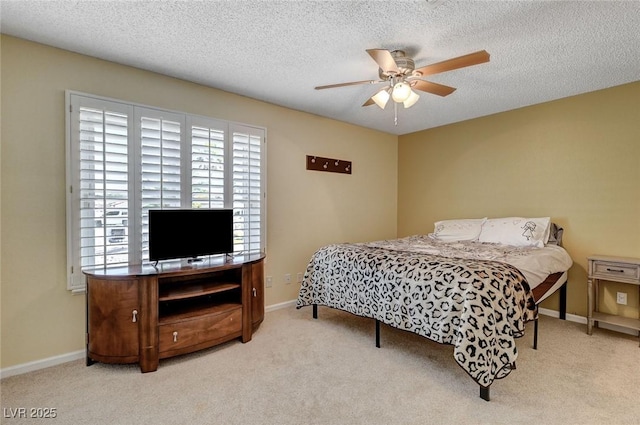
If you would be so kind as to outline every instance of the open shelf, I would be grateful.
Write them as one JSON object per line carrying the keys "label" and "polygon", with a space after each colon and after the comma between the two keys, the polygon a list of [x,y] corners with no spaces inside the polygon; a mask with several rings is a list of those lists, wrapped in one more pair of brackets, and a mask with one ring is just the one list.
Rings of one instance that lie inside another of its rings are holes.
{"label": "open shelf", "polygon": [[178,300],[230,291],[241,288],[239,283],[223,282],[198,282],[184,285],[165,285],[160,289],[159,300],[160,302]]}
{"label": "open shelf", "polygon": [[626,317],[603,313],[597,312],[593,312],[593,320],[618,326],[629,328],[640,332],[640,319]]}
{"label": "open shelf", "polygon": [[242,308],[241,283],[210,281],[212,280],[197,280],[191,283],[184,282],[161,285],[159,292],[159,320],[164,323],[170,321],[178,321],[189,318],[205,316],[236,308]]}

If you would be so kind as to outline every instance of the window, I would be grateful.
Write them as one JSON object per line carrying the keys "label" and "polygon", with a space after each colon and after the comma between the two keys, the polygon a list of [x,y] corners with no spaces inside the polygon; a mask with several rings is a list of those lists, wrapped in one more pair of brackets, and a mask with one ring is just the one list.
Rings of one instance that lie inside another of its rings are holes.
{"label": "window", "polygon": [[148,262],[148,210],[160,208],[234,208],[234,252],[265,252],[266,148],[265,129],[140,105],[132,104],[69,91],[67,95],[67,168],[68,194],[67,198],[68,286],[72,291],[84,291],[83,267],[115,267]]}

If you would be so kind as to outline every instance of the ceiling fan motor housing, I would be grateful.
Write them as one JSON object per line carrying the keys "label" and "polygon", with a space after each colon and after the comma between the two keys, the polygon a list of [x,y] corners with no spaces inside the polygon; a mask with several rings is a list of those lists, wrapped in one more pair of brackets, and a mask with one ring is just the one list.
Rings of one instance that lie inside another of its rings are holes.
{"label": "ceiling fan motor housing", "polygon": [[393,77],[400,76],[410,75],[415,68],[414,60],[404,55],[406,53],[402,50],[395,50],[390,52],[394,60],[399,71],[399,74],[392,71],[386,71],[380,68],[379,69],[379,77],[384,80],[387,80]]}

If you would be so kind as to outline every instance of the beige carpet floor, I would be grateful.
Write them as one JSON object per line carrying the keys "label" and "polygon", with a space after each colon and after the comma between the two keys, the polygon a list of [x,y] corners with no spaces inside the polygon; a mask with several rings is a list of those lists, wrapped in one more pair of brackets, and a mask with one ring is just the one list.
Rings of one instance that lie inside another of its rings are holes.
{"label": "beige carpet floor", "polygon": [[[413,334],[382,326],[382,348],[375,348],[374,321],[321,307],[319,320],[312,320],[310,307],[299,310],[288,308],[267,313],[265,320],[248,344],[234,341],[220,347],[161,361],[157,372],[141,374],[137,366],[96,364],[87,368],[81,360],[1,380],[2,423],[111,424],[493,424],[640,424],[640,351],[637,338],[597,328],[591,337],[586,334],[586,326],[542,316],[540,322],[539,350],[532,350],[533,324],[528,324],[527,335],[518,341],[519,357],[516,371],[492,385],[490,403],[478,398],[478,387],[454,361],[451,347],[437,344]],[[55,408],[57,417],[53,419],[7,418],[19,408]]]}

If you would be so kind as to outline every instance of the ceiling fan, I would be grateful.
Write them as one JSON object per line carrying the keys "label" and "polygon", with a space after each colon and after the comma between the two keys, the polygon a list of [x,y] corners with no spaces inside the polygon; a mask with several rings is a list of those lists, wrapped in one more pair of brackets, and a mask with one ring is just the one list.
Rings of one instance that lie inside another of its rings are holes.
{"label": "ceiling fan", "polygon": [[384,109],[390,98],[395,102],[394,106],[401,102],[406,109],[413,106],[420,97],[413,89],[445,97],[457,89],[440,84],[423,80],[423,77],[483,63],[488,62],[490,57],[489,53],[483,50],[421,67],[416,69],[413,59],[406,56],[404,51],[400,50],[372,49],[366,49],[367,52],[379,66],[379,80],[366,80],[320,86],[314,88],[320,90],[354,85],[388,83],[388,85],[378,91],[361,106],[367,106],[375,104]]}

